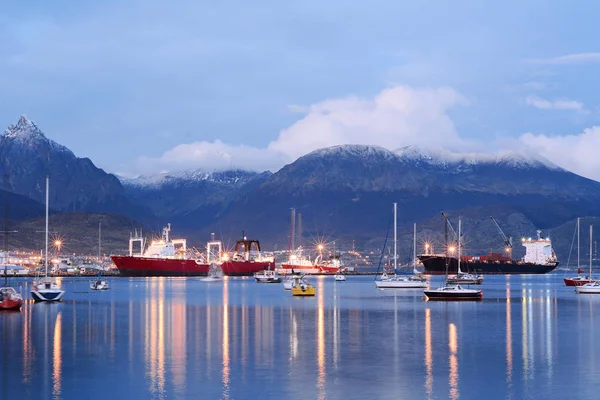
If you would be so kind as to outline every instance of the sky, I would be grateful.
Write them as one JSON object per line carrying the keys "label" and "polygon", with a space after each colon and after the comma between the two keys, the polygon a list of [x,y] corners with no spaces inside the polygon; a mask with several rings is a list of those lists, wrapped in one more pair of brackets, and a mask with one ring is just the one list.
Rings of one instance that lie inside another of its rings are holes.
{"label": "sky", "polygon": [[15,123],[20,115],[27,115],[51,138],[110,172],[131,176],[192,168],[214,169],[239,168],[273,171],[314,149],[339,144],[371,144],[393,149],[410,144],[489,153],[527,148],[578,174],[600,180],[600,90],[599,3],[592,1],[522,1],[486,2],[478,0],[368,1],[187,1],[125,0],[85,1],[6,0],[0,12],[0,127]]}

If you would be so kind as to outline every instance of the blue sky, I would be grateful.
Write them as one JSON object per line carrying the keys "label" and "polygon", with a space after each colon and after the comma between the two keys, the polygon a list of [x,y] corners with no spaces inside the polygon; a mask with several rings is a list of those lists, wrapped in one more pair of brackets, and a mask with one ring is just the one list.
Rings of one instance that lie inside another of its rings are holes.
{"label": "blue sky", "polygon": [[378,144],[392,149],[407,143],[491,152],[528,146],[560,165],[587,176],[600,178],[594,149],[600,145],[598,85],[600,78],[600,47],[597,42],[600,6],[591,1],[419,1],[309,1],[293,2],[270,1],[170,2],[152,1],[40,1],[5,1],[0,16],[0,126],[8,126],[24,114],[35,121],[48,136],[111,172],[135,174],[194,167],[274,169],[317,147],[347,143]]}

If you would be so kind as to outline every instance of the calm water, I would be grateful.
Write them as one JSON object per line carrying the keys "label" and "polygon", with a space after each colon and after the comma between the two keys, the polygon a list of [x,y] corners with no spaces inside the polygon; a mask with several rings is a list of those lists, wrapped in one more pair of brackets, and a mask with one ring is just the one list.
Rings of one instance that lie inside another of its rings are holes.
{"label": "calm water", "polygon": [[[578,295],[561,284],[562,275],[487,277],[483,285],[484,299],[481,303],[457,302],[424,302],[420,290],[376,290],[371,277],[351,277],[345,282],[334,282],[332,277],[312,278],[318,289],[316,298],[295,298],[279,284],[258,284],[249,279],[230,279],[220,283],[205,283],[193,278],[113,278],[108,292],[89,292],[86,279],[63,279],[67,293],[62,304],[26,304],[21,313],[0,313],[0,376],[0,399],[204,398],[209,399],[287,398],[318,399],[366,398],[395,399],[485,398],[490,399],[597,399],[600,395],[600,301],[600,296]],[[13,281],[29,299],[29,280]]]}

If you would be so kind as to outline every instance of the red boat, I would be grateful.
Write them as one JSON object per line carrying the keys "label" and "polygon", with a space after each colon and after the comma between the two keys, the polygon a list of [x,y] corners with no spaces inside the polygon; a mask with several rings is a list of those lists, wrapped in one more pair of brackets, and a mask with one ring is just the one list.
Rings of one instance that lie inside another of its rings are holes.
{"label": "red boat", "polygon": [[22,297],[14,288],[5,286],[0,288],[0,310],[20,310],[23,301]]}
{"label": "red boat", "polygon": [[245,237],[241,240],[237,240],[233,255],[230,260],[226,254],[223,258],[221,266],[224,275],[233,276],[252,276],[256,273],[265,270],[275,270],[275,262],[273,256],[264,256],[261,252],[260,244],[258,240],[250,240]]}
{"label": "red boat", "polygon": [[[119,270],[121,276],[128,277],[167,276],[207,276],[213,257],[217,262],[221,251],[221,243],[213,240],[207,244],[207,252],[206,257],[202,256],[196,258],[188,257],[185,239],[170,239],[169,235],[170,229],[170,223],[163,230],[162,240],[153,240],[145,251],[144,237],[136,232],[130,237],[129,250],[129,256],[111,256],[113,261]],[[138,242],[140,247],[140,254],[134,254],[133,247]],[[218,247],[218,252],[210,251],[214,247]]]}
{"label": "red boat", "polygon": [[581,274],[582,270],[578,269],[578,276],[570,278],[564,278],[564,282],[566,286],[582,286],[586,284],[595,281],[592,279],[588,276],[582,276]]}

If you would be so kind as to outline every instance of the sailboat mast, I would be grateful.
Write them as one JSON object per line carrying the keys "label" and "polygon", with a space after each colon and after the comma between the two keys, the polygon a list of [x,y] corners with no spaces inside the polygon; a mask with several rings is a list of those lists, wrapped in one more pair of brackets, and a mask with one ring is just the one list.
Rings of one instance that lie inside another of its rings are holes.
{"label": "sailboat mast", "polygon": [[49,209],[49,177],[47,174],[46,179],[46,194],[45,199],[46,203],[45,216],[45,274],[47,277],[48,271],[48,233],[49,227],[48,229]]}
{"label": "sailboat mast", "polygon": [[461,261],[461,223],[462,221],[460,216],[459,215],[458,226],[458,267],[457,271],[460,275],[461,271],[460,265]]}
{"label": "sailboat mast", "polygon": [[393,203],[394,217],[394,273],[396,273],[397,267],[397,203]]}
{"label": "sailboat mast", "polygon": [[593,245],[592,239],[593,233],[592,235],[593,229],[593,225],[590,225],[590,266],[589,277],[590,281],[592,278],[592,243]]}
{"label": "sailboat mast", "polygon": [[98,260],[100,263],[101,257],[101,220],[99,223],[99,227],[98,244]]}
{"label": "sailboat mast", "polygon": [[417,227],[416,223],[414,223],[413,228],[413,272],[416,272],[416,243]]}
{"label": "sailboat mast", "polygon": [[578,216],[577,221],[577,244],[578,242],[577,249],[577,262],[578,276],[580,273],[580,229],[580,219]]}

